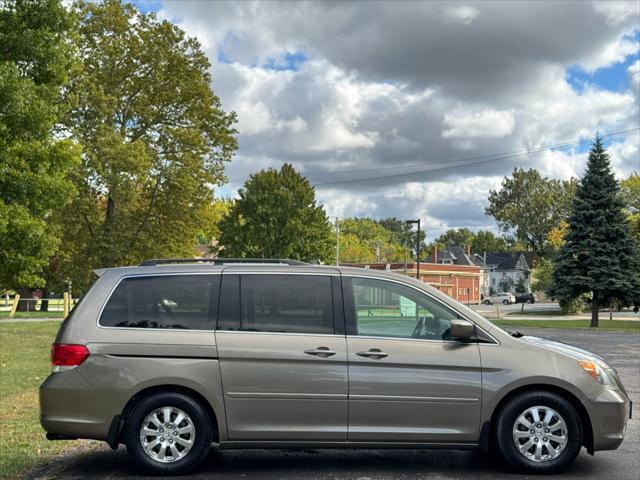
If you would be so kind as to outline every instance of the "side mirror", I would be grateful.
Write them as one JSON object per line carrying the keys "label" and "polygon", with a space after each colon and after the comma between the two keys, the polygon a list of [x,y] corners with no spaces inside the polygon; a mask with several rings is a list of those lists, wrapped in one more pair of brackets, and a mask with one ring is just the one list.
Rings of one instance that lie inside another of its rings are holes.
{"label": "side mirror", "polygon": [[458,340],[463,340],[468,339],[475,334],[475,325],[467,320],[455,319],[451,321],[451,326],[450,335],[451,339]]}

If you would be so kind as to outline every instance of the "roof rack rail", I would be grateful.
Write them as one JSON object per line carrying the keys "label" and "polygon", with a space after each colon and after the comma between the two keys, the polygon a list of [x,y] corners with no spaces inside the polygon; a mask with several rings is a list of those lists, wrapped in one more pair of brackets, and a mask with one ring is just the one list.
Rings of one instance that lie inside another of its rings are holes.
{"label": "roof rack rail", "polygon": [[308,263],[296,260],[284,259],[252,258],[173,258],[175,259],[166,258],[164,259],[154,259],[146,260],[140,263],[139,266],[151,266],[175,264],[206,263],[210,263],[216,265],[220,265],[237,263],[244,264],[279,264],[295,266],[296,265],[309,265]]}

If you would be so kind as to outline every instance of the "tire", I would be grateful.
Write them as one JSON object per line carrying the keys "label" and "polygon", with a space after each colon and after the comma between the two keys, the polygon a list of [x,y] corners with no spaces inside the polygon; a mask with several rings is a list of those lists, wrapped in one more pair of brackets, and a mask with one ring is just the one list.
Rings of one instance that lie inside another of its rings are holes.
{"label": "tire", "polygon": [[527,303],[531,304],[534,304],[534,300],[530,299],[529,300],[528,298]]}
{"label": "tire", "polygon": [[[125,442],[129,454],[138,468],[149,474],[158,475],[177,475],[186,473],[194,469],[202,463],[209,453],[213,437],[211,419],[203,406],[192,398],[184,394],[167,392],[155,394],[145,398],[135,405],[127,419],[125,427]],[[151,444],[162,439],[165,446],[161,444],[154,447],[149,454],[143,445],[143,441]],[[154,429],[158,433],[143,437],[142,432],[143,425],[147,426],[147,431]],[[165,421],[167,410],[169,414],[169,422]],[[153,458],[154,449],[157,449]],[[164,461],[159,457],[164,456]],[[175,424],[176,419],[180,422]]]}
{"label": "tire", "polygon": [[[498,448],[503,458],[518,471],[539,474],[557,473],[573,464],[582,447],[582,427],[580,419],[574,407],[564,398],[556,394],[543,391],[536,391],[519,394],[502,407],[497,416],[495,436]],[[533,422],[533,434],[520,420],[530,421],[535,419],[528,412],[538,411],[540,423]],[[553,416],[547,425],[544,421],[549,409],[553,410]],[[553,440],[549,437],[564,441],[564,443]],[[550,445],[554,452],[548,449],[546,445]],[[536,460],[539,450],[541,455]],[[516,446],[516,440],[521,447]],[[562,421],[566,428],[562,428]]]}
{"label": "tire", "polygon": [[503,300],[503,302],[501,302],[505,305],[509,305],[510,304],[509,300]]}
{"label": "tire", "polygon": [[491,301],[489,300],[485,300],[484,303],[486,305],[490,305],[491,303]]}

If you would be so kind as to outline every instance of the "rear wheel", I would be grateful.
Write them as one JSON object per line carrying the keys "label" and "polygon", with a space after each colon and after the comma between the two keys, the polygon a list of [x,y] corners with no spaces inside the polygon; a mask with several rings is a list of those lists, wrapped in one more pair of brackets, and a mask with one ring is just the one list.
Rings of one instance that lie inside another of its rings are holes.
{"label": "rear wheel", "polygon": [[212,440],[212,430],[211,421],[205,409],[198,402],[183,394],[175,393],[159,393],[143,399],[135,406],[126,422],[125,433],[125,442],[129,453],[138,467],[148,473],[164,475],[174,475],[186,473],[197,467],[207,457]]}
{"label": "rear wheel", "polygon": [[485,306],[486,305],[490,305],[491,303],[491,301],[487,299],[487,300],[484,301]]}
{"label": "rear wheel", "polygon": [[582,445],[582,426],[578,415],[574,408],[566,399],[553,393],[540,391],[541,392],[529,392],[518,395],[502,408],[498,415],[496,437],[500,452],[507,462],[520,471],[535,473],[550,473],[559,471],[571,465],[579,453]]}

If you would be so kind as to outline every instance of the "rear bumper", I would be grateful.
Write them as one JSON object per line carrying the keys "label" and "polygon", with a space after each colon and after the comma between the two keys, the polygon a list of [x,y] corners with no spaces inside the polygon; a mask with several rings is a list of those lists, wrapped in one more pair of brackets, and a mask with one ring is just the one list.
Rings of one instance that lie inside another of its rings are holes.
{"label": "rear bumper", "polygon": [[40,422],[50,439],[67,438],[86,438],[104,440],[108,438],[109,429],[114,416],[115,405],[112,398],[91,386],[76,370],[72,370],[51,374],[40,386],[39,392],[40,406]]}

